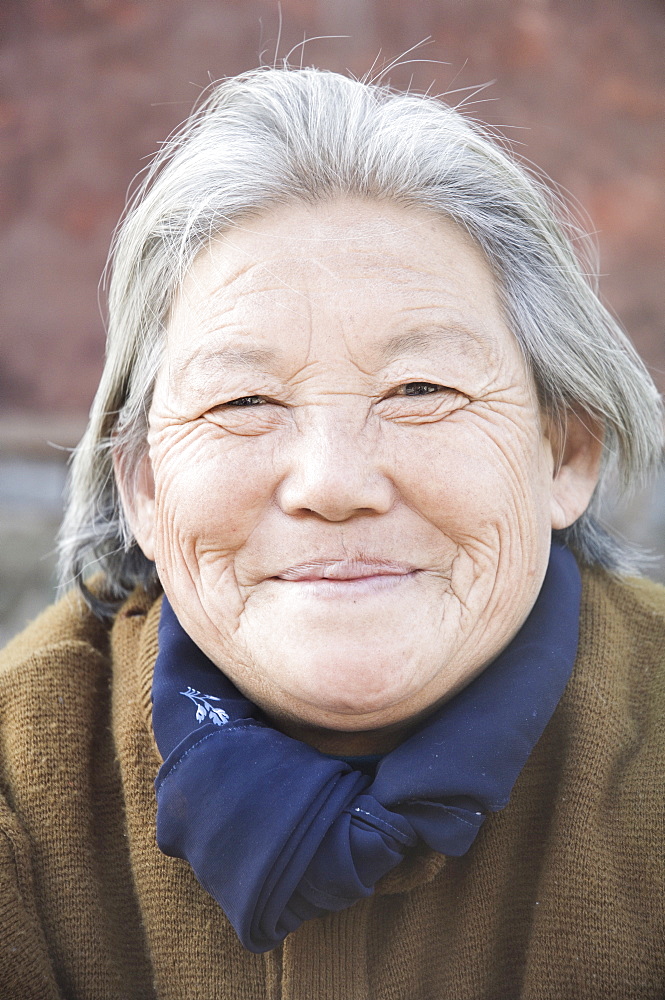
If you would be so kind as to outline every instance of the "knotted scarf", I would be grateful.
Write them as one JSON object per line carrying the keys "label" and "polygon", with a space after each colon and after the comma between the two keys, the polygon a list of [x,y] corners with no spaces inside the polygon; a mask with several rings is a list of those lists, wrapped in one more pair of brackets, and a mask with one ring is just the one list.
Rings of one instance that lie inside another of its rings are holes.
{"label": "knotted scarf", "polygon": [[153,679],[153,724],[156,741],[164,762],[156,780],[158,846],[165,854],[187,860],[201,885],[221,905],[246,949],[259,953],[272,949],[303,922],[331,910],[340,910],[371,894],[376,883],[420,841],[439,853],[460,857],[470,848],[487,814],[502,809],[525,762],[557,706],[570,675],[577,650],[581,581],[575,559],[567,549],[554,544],[542,590],[523,627],[503,652],[465,688],[426,719],[418,731],[379,761],[374,778],[272,728],[263,713],[209,660],[184,631],[166,597],[161,611],[158,654]]}

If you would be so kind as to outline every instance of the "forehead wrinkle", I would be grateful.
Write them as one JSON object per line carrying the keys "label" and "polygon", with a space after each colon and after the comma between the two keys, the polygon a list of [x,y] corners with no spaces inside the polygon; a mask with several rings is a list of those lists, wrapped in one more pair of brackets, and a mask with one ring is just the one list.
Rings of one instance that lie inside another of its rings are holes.
{"label": "forehead wrinkle", "polygon": [[288,282],[265,265],[257,263],[255,267],[265,272],[266,276],[273,280],[256,285],[241,283],[237,288],[237,283],[241,282],[254,268],[247,268],[243,273],[232,278],[225,276],[219,283],[205,289],[201,297],[204,303],[218,301],[223,303],[226,295],[230,292],[234,297],[234,301],[226,307],[226,311],[236,307],[241,300],[257,295],[286,290],[300,296],[306,294]]}
{"label": "forehead wrinkle", "polygon": [[[243,289],[235,294],[248,295],[285,288],[297,295],[304,295],[301,291],[293,286],[273,270],[269,259],[257,259],[252,251],[236,244],[226,237],[212,244],[208,249],[208,268],[215,268],[213,253],[216,247],[223,247],[243,256],[248,259],[228,271],[220,282],[207,290],[207,295],[217,295],[230,288],[237,282],[251,274],[254,270],[263,271],[275,281],[275,287],[265,286],[258,289]],[[200,258],[196,259],[190,271],[190,276],[194,276],[196,265]],[[234,258],[227,256],[225,261],[227,268]],[[303,255],[295,258],[304,262],[309,259]],[[276,258],[277,262],[282,262],[281,258]]]}

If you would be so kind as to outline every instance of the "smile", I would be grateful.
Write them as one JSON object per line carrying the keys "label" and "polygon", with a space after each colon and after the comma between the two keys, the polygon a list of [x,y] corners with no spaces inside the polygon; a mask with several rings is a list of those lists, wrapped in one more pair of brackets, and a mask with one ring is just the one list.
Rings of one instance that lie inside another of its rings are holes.
{"label": "smile", "polygon": [[396,577],[409,576],[417,570],[413,565],[383,560],[351,560],[319,560],[306,562],[290,567],[274,575],[276,579],[292,582],[305,582],[322,581],[349,582],[380,577]]}
{"label": "smile", "polygon": [[284,583],[296,584],[314,596],[351,597],[374,593],[399,587],[407,580],[413,579],[419,571],[411,565],[381,560],[318,560],[292,566],[276,575],[273,580]]}

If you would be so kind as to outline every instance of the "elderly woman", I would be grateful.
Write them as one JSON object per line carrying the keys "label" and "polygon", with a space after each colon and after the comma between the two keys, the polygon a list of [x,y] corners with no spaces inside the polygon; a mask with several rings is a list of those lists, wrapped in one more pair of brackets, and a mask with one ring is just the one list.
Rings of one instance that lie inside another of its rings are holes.
{"label": "elderly woman", "polygon": [[0,983],[4,997],[301,1000],[662,997],[665,984],[661,794],[665,592],[653,583],[628,577],[631,560],[597,520],[602,486],[616,469],[629,484],[653,468],[663,446],[660,399],[640,360],[594,294],[541,188],[477,127],[442,102],[312,70],[261,70],[224,82],[156,159],[119,232],[113,254],[107,362],[87,431],[74,458],[69,506],[61,538],[66,579],[77,579],[83,597],[65,596],[6,650],[2,675],[2,829]]}

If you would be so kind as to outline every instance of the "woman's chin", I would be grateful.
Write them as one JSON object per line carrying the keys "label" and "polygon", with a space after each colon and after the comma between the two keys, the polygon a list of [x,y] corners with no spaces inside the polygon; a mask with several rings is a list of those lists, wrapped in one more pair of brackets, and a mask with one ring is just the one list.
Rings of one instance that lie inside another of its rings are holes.
{"label": "woman's chin", "polygon": [[328,754],[346,756],[389,752],[407,737],[428,710],[427,700],[419,689],[414,690],[413,685],[397,684],[377,690],[370,684],[363,690],[355,677],[354,686],[345,688],[343,679],[335,686],[320,685],[316,688],[299,687],[295,690],[282,690],[278,709],[275,700],[264,707],[276,726],[289,736],[307,743]]}
{"label": "woman's chin", "polygon": [[357,730],[387,725],[410,714],[410,704],[417,702],[424,678],[417,670],[411,669],[408,661],[396,661],[386,656],[383,660],[341,658],[337,655],[318,660],[314,658],[301,662],[291,662],[288,669],[278,672],[275,680],[279,685],[282,696],[280,700],[285,709],[313,724],[337,730]]}

